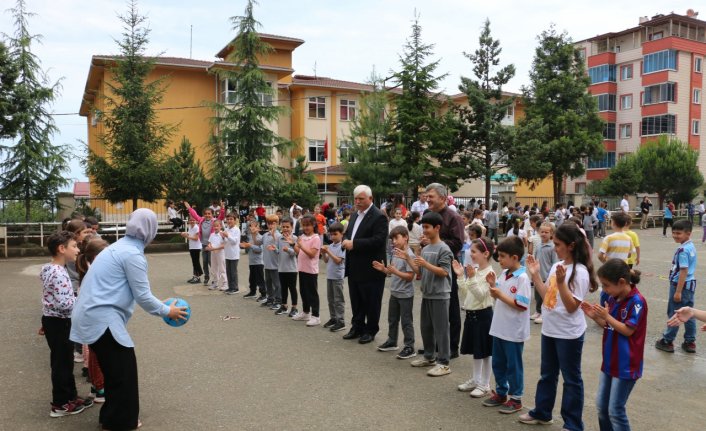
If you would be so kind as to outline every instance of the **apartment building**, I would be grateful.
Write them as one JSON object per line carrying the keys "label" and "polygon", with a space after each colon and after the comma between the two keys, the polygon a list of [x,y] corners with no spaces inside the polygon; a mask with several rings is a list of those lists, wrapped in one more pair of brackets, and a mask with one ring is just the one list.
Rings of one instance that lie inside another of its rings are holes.
{"label": "apartment building", "polygon": [[604,141],[605,155],[601,159],[588,161],[586,174],[580,178],[567,180],[566,193],[582,193],[588,181],[604,179],[622,156],[637,151],[641,144],[665,134],[678,138],[700,152],[699,169],[706,174],[706,155],[703,150],[705,142],[700,128],[704,110],[702,99],[704,56],[706,52],[706,22],[698,19],[698,13],[690,9],[683,15],[673,13],[639,18],[637,26],[620,31],[603,34],[575,43],[584,58],[591,83],[589,91],[597,100],[600,116],[605,120]]}

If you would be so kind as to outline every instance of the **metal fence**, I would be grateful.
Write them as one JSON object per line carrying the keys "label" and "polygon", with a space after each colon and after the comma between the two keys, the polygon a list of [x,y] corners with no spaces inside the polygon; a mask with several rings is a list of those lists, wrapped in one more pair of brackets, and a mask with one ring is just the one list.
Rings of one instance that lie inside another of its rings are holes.
{"label": "metal fence", "polygon": [[[59,208],[57,199],[52,198],[48,199],[34,199],[30,200],[30,222],[36,223],[45,222],[51,222],[56,221]],[[26,222],[26,205],[24,200],[0,198],[0,223],[17,223]]]}

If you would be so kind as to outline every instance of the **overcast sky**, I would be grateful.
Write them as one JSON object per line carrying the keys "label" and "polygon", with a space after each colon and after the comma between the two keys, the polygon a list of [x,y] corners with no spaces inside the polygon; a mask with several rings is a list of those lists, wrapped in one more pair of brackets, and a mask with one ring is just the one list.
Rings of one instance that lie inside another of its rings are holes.
{"label": "overcast sky", "polygon": [[[470,62],[462,52],[472,52],[477,46],[479,32],[486,18],[490,18],[492,35],[500,41],[503,49],[501,66],[513,62],[518,72],[505,90],[519,91],[527,82],[538,34],[554,23],[559,30],[566,30],[574,41],[612,31],[619,31],[637,25],[639,16],[673,12],[684,14],[688,8],[699,8],[693,1],[618,1],[597,0],[581,3],[556,0],[519,1],[435,0],[360,0],[353,2],[334,0],[261,0],[255,9],[255,17],[262,25],[261,32],[301,38],[306,42],[294,52],[293,65],[296,74],[314,74],[314,66],[318,75],[359,82],[365,81],[374,67],[382,75],[398,67],[398,56],[407,37],[416,11],[420,16],[424,42],[435,44],[435,59],[441,59],[439,73],[448,73],[442,88],[449,93],[458,93],[459,76],[471,76]],[[117,54],[114,38],[120,38],[121,24],[116,15],[126,11],[126,2],[122,0],[26,0],[28,9],[38,15],[30,19],[30,33],[43,35],[42,45],[33,45],[33,50],[40,58],[51,79],[63,78],[63,89],[53,108],[55,113],[74,113],[78,111],[92,54]],[[148,16],[151,31],[149,53],[163,53],[167,56],[189,57],[190,26],[193,26],[193,59],[210,60],[235,35],[228,17],[243,14],[245,0],[212,0],[196,2],[192,0],[143,0],[138,3],[140,13]],[[78,140],[86,140],[86,119],[77,115],[55,116],[59,132],[54,142],[72,145],[81,156],[83,149]],[[0,30],[6,34],[14,31],[10,12],[0,15]],[[71,177],[85,181],[85,174],[77,161],[73,161]],[[2,0],[3,7],[8,7],[15,0]]]}

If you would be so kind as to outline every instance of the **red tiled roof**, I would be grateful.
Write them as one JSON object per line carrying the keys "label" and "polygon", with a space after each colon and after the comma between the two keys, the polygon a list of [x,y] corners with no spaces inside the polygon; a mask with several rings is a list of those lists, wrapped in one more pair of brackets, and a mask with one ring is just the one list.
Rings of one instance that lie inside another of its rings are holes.
{"label": "red tiled roof", "polygon": [[90,183],[88,182],[74,182],[74,184],[73,193],[75,197],[89,197],[90,195]]}

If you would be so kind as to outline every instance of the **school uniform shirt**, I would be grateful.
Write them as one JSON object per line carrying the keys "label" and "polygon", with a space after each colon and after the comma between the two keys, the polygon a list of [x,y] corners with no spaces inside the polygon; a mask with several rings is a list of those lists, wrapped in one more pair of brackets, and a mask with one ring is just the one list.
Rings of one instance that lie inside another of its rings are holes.
{"label": "school uniform shirt", "polygon": [[606,254],[607,259],[617,258],[627,262],[628,255],[636,253],[632,240],[628,235],[623,232],[616,232],[605,237],[602,242],[599,251],[602,253]]}
{"label": "school uniform shirt", "polygon": [[319,254],[321,246],[321,239],[317,234],[313,234],[310,236],[303,235],[299,237],[301,240],[301,244],[310,249],[316,249],[316,254],[312,257],[310,257],[300,248],[297,258],[297,267],[298,271],[310,274],[319,274]]}
{"label": "school uniform shirt", "polygon": [[[414,296],[414,287],[413,280],[406,281],[393,274],[391,278],[390,288],[391,296],[398,298],[410,298]],[[391,263],[396,269],[403,273],[412,273],[413,269],[406,260],[393,256]],[[407,255],[412,259],[416,258],[413,252],[409,247],[407,250]]]}
{"label": "school uniform shirt", "polygon": [[258,265],[262,265],[263,263],[262,235],[258,233],[254,237],[251,233],[249,240],[250,246],[247,250],[249,255],[249,266]]}
{"label": "school uniform shirt", "polygon": [[[280,236],[277,241],[277,246],[279,254],[278,272],[283,273],[294,273],[298,272],[297,254],[294,250],[294,246],[285,240],[284,236]],[[296,244],[298,236],[292,235],[290,239],[292,243]],[[286,246],[287,251],[283,250]]]}
{"label": "school uniform shirt", "polygon": [[194,224],[193,226],[189,228],[188,233],[188,237],[196,237],[196,240],[188,239],[188,245],[190,250],[201,250],[203,246],[199,239],[199,235],[200,229],[198,224]]}
{"label": "school uniform shirt", "polygon": [[534,249],[534,256],[540,265],[540,276],[542,281],[546,281],[553,266],[558,260],[558,256],[556,255],[554,243],[551,240],[545,243],[540,241],[539,246]]}
{"label": "school uniform shirt", "polygon": [[388,232],[391,232],[395,227],[402,226],[406,228],[407,226],[407,222],[404,218],[399,220],[392,218],[389,222],[388,228]]}
{"label": "school uniform shirt", "polygon": [[635,253],[631,253],[626,262],[627,264],[631,264],[633,265],[637,263],[637,250],[640,246],[639,238],[636,232],[631,230],[627,230],[623,232],[630,237],[632,242],[635,249]]}
{"label": "school uniform shirt", "polygon": [[493,299],[490,295],[490,286],[486,280],[486,276],[494,270],[490,264],[486,268],[476,270],[474,276],[469,278],[463,277],[458,279],[459,291],[464,297],[462,309],[469,311],[486,309],[493,306]]}
{"label": "school uniform shirt", "polygon": [[[224,241],[220,234],[213,233],[209,236],[208,241],[209,245],[210,244],[213,249],[216,249],[224,245]],[[219,250],[211,250],[213,251],[220,252],[224,251],[221,249]]]}
{"label": "school uniform shirt", "polygon": [[42,307],[43,305],[43,316],[65,318],[71,318],[72,311],[76,300],[69,275],[64,266],[49,263],[41,267],[40,278],[42,280],[43,288]]}
{"label": "school uniform shirt", "polygon": [[527,238],[527,231],[526,231],[522,229],[518,229],[518,233],[519,234],[515,235],[514,230],[514,228],[508,231],[506,237],[511,237],[516,236],[522,240],[526,238]]}
{"label": "school uniform shirt", "polygon": [[646,336],[647,317],[648,309],[646,300],[634,285],[625,300],[619,302],[613,297],[602,291],[599,303],[604,306],[608,303],[610,315],[620,322],[635,330],[631,337],[626,337],[608,325],[604,330],[603,337],[603,359],[601,371],[613,377],[628,380],[635,380],[642,377],[644,348]]}
{"label": "school uniform shirt", "polygon": [[679,273],[681,268],[688,268],[687,276],[685,282],[685,289],[691,290],[695,290],[695,272],[697,257],[693,242],[689,240],[679,246],[675,252],[672,262],[672,266],[669,277],[671,283],[674,284],[678,283]]}
{"label": "school uniform shirt", "polygon": [[240,240],[241,234],[240,230],[237,225],[231,228],[227,228],[224,230],[228,233],[228,237],[223,239],[225,244],[225,259],[230,260],[240,260]]}
{"label": "school uniform shirt", "polygon": [[[567,311],[559,292],[555,273],[558,265],[563,265],[563,260],[554,264],[551,269],[547,280],[548,288],[543,299],[542,308],[542,334],[549,337],[564,339],[576,339],[583,335],[586,329],[586,321],[583,312],[577,309],[573,314]],[[590,282],[588,271],[584,264],[576,264],[564,265],[566,269],[565,281],[567,285],[574,270],[576,273],[569,289],[578,301],[582,301],[589,292]]]}
{"label": "school uniform shirt", "polygon": [[345,250],[342,246],[342,242],[337,243],[331,243],[328,247],[329,254],[337,257],[342,259],[340,264],[336,264],[333,259],[329,256],[327,264],[327,280],[340,280],[344,279],[345,275]]}
{"label": "school uniform shirt", "polygon": [[[262,236],[262,243],[261,243],[264,266],[265,269],[272,270],[278,270],[279,253],[279,249],[277,247],[277,243],[282,234],[275,230],[274,235],[268,231]],[[275,246],[275,250],[273,252],[267,248],[270,246]]]}
{"label": "school uniform shirt", "polygon": [[513,299],[515,304],[523,308],[523,310],[518,310],[508,305],[502,301],[496,300],[495,305],[494,313],[489,334],[506,341],[515,342],[523,342],[529,339],[530,335],[529,316],[529,311],[531,291],[530,282],[525,267],[521,267],[509,274],[508,270],[504,270],[499,277],[496,284],[499,289],[506,295]]}
{"label": "school uniform shirt", "polygon": [[447,244],[440,240],[439,242],[425,246],[422,250],[422,257],[432,265],[442,268],[447,271],[447,277],[439,277],[425,268],[421,268],[421,289],[424,299],[450,299],[452,278],[452,269],[453,253]]}
{"label": "school uniform shirt", "polygon": [[490,211],[487,216],[487,227],[490,229],[497,229],[499,224],[499,219],[498,212],[496,211]]}

